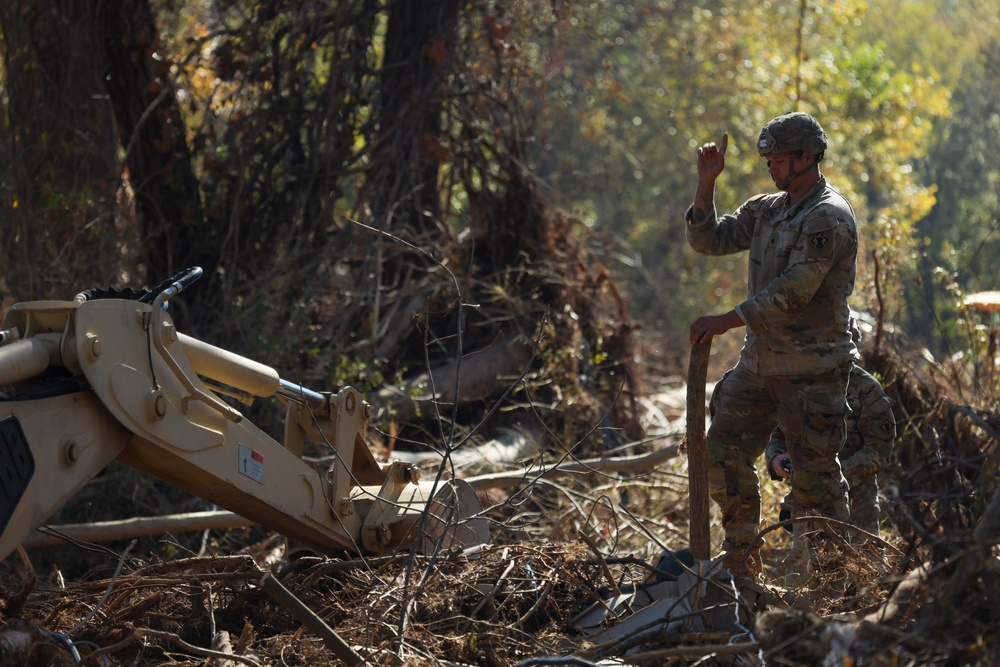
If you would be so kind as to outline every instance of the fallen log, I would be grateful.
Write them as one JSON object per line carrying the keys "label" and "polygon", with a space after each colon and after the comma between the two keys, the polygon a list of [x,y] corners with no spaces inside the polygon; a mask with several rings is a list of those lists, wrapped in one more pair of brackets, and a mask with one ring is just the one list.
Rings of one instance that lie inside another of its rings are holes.
{"label": "fallen log", "polygon": [[394,420],[401,422],[409,421],[419,414],[425,414],[442,406],[449,409],[457,402],[465,404],[487,399],[508,389],[509,381],[504,378],[514,378],[521,374],[531,358],[532,348],[521,339],[513,336],[498,340],[486,348],[464,355],[461,360],[446,363],[408,379],[403,386],[385,387],[376,394],[376,404],[391,415]]}
{"label": "fallen log", "polygon": [[642,472],[651,470],[656,466],[677,456],[679,449],[677,445],[671,445],[646,454],[616,457],[602,457],[555,464],[546,467],[516,471],[507,471],[471,477],[466,480],[477,492],[523,484],[529,484],[541,478],[591,472],[609,473],[614,472]]}
{"label": "fallen log", "polygon": [[[514,428],[507,427],[499,429],[492,438],[481,444],[467,443],[449,453],[450,463],[456,467],[463,468],[486,462],[495,467],[500,467],[536,457],[539,453],[542,439],[541,425],[535,424]],[[392,452],[392,458],[415,464],[443,464],[442,455],[435,451],[424,451],[414,452],[397,449]]]}
{"label": "fallen log", "polygon": [[215,529],[222,529],[256,525],[253,521],[227,511],[206,511],[153,517],[137,517],[119,520],[79,524],[69,524],[39,529],[25,540],[23,546],[29,548],[46,547],[65,543],[67,539],[88,542],[102,542],[129,539],[134,537],[175,532],[194,532]]}

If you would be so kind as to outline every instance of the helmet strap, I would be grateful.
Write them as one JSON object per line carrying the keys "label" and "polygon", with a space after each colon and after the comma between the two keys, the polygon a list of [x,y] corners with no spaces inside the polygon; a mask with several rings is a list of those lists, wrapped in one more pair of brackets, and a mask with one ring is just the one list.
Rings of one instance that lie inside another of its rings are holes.
{"label": "helmet strap", "polygon": [[795,170],[795,164],[796,158],[792,157],[790,162],[789,173],[787,176],[776,183],[779,189],[785,191],[795,179],[809,171],[815,164],[806,167],[806,168],[799,170]]}

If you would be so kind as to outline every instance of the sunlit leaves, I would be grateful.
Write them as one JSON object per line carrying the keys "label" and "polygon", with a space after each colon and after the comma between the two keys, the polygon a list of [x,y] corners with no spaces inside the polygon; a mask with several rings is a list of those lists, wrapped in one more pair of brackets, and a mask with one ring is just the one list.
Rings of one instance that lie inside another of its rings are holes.
{"label": "sunlit leaves", "polygon": [[[567,112],[553,118],[550,136],[551,177],[576,203],[585,202],[593,209],[586,217],[621,234],[638,249],[646,279],[633,284],[639,305],[656,303],[641,296],[646,289],[667,287],[657,307],[672,317],[679,328],[700,312],[687,309],[686,302],[699,309],[729,307],[742,297],[738,284],[746,278],[738,263],[692,257],[684,239],[681,217],[694,191],[694,148],[707,141],[718,141],[725,130],[731,135],[726,171],[717,188],[718,208],[728,212],[751,194],[773,188],[753,147],[756,136],[765,121],[791,108],[815,114],[826,128],[832,143],[822,170],[857,208],[863,232],[862,285],[870,284],[869,254],[876,249],[897,266],[914,262],[914,225],[934,207],[936,189],[913,167],[925,159],[937,123],[950,113],[949,96],[926,46],[902,48],[913,41],[892,32],[893,20],[918,26],[939,10],[930,0],[905,3],[850,0],[746,3],[724,0],[691,3],[660,0],[637,0],[631,3],[593,3],[575,6],[560,39],[568,85],[556,88],[548,103]],[[940,45],[954,44],[947,29],[941,29]],[[705,282],[727,286],[726,290],[707,289]],[[558,123],[566,117],[577,123]]]}

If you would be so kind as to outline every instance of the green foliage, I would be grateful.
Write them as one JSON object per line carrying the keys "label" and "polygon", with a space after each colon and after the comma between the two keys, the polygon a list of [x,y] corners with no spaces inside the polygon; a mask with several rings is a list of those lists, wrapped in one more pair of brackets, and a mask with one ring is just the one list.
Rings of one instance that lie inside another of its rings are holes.
{"label": "green foliage", "polygon": [[[855,307],[875,310],[881,297],[886,315],[926,339],[937,334],[929,309],[951,321],[954,304],[928,309],[926,301],[953,300],[953,293],[932,288],[934,268],[940,268],[968,292],[997,286],[999,168],[990,155],[1000,135],[991,81],[996,80],[1000,3],[941,3],[930,0],[855,0],[742,3],[732,0],[565,3],[522,0],[459,6],[454,42],[429,41],[419,53],[429,64],[448,64],[442,95],[429,98],[440,109],[441,133],[416,134],[415,164],[431,162],[439,191],[424,204],[440,203],[440,228],[455,236],[471,231],[502,246],[504,237],[483,235],[505,223],[482,212],[523,200],[507,177],[515,164],[546,180],[550,200],[610,240],[592,247],[625,288],[633,312],[678,340],[691,320],[707,311],[728,309],[744,298],[745,257],[703,258],[685,244],[682,217],[695,189],[694,149],[729,132],[731,146],[716,198],[721,212],[731,210],[751,194],[773,188],[753,147],[759,128],[771,117],[792,108],[814,113],[833,142],[822,169],[856,207],[864,237]],[[197,179],[206,241],[218,245],[218,263],[189,297],[219,309],[199,325],[205,338],[324,383],[378,381],[381,371],[360,353],[350,369],[327,364],[328,342],[343,350],[371,336],[381,290],[398,289],[408,270],[386,269],[381,240],[344,222],[379,211],[392,179],[412,176],[411,162],[396,171],[374,169],[388,160],[377,153],[399,136],[385,132],[386,79],[401,63],[383,67],[393,47],[390,21],[395,5],[368,1],[309,3],[236,0],[212,4],[159,0],[153,5],[162,39],[156,58],[169,63]],[[141,241],[129,216],[127,181],[113,202],[87,175],[78,188],[38,192],[36,210],[51,213],[36,241],[61,272],[59,294],[23,296],[66,296],[99,278],[137,283],[143,275],[134,255]],[[28,230],[33,217],[17,212],[18,192],[0,188],[0,202],[15,222],[11,230]],[[0,97],[5,119],[3,169],[9,174],[17,149],[6,97]],[[0,228],[0,242],[25,256],[37,253]],[[115,254],[123,259],[116,271],[93,269],[96,247],[105,266]],[[14,290],[13,278],[0,266],[0,281]],[[4,66],[3,85],[16,73]],[[326,363],[333,378],[314,370]],[[449,266],[471,259],[453,256]]]}
{"label": "green foliage", "polygon": [[939,190],[936,207],[917,225],[929,263],[943,265],[957,272],[961,281],[971,291],[996,289],[1000,282],[1000,270],[993,259],[1000,248],[998,224],[1000,220],[1000,174],[995,157],[996,148],[1000,143],[1000,116],[997,112],[995,93],[981,82],[1000,75],[1000,62],[995,55],[997,42],[992,40],[968,66],[969,78],[956,87],[953,100],[955,111],[937,133],[930,153],[922,165],[923,177],[938,184]]}
{"label": "green foliage", "polygon": [[[934,204],[934,185],[921,182],[914,167],[926,154],[934,122],[948,113],[948,93],[926,61],[897,61],[868,18],[875,11],[863,2],[813,3],[764,3],[754,6],[735,2],[677,3],[649,1],[623,5],[594,3],[576,8],[567,22],[576,31],[566,31],[559,50],[566,54],[565,85],[551,88],[551,153],[539,157],[585,220],[620,234],[626,242],[618,268],[628,280],[636,311],[678,333],[704,310],[729,308],[743,299],[745,259],[695,258],[685,244],[682,217],[694,191],[694,148],[707,141],[718,141],[725,130],[730,136],[727,169],[716,196],[721,213],[730,210],[752,193],[772,189],[753,147],[759,129],[767,119],[792,108],[814,113],[826,127],[832,143],[823,171],[854,202],[863,223],[865,258],[859,285],[872,285],[868,254],[876,250],[891,267],[913,267],[914,226]],[[907,3],[907,8],[894,7],[894,15],[927,12],[930,3]],[[859,293],[858,307],[870,306],[873,294]]]}

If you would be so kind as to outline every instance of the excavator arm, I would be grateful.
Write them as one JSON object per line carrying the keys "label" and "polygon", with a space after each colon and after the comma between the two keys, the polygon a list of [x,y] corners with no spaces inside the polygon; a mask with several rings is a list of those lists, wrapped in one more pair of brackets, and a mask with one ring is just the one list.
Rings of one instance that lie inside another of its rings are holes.
{"label": "excavator arm", "polygon": [[[85,292],[72,301],[44,301],[15,304],[4,317],[0,339],[0,556],[5,557],[115,459],[287,536],[291,540],[321,552],[377,553],[400,548],[462,547],[490,541],[479,499],[469,485],[457,479],[438,485],[420,481],[417,469],[397,461],[382,467],[374,457],[364,437],[372,408],[353,387],[321,393],[284,381],[273,368],[178,332],[164,305],[200,275],[202,270],[194,267],[139,298],[88,298]],[[286,403],[283,443],[262,432],[222,397],[245,403],[274,396]],[[302,459],[306,440],[328,443],[334,454],[332,466],[322,472]]]}

